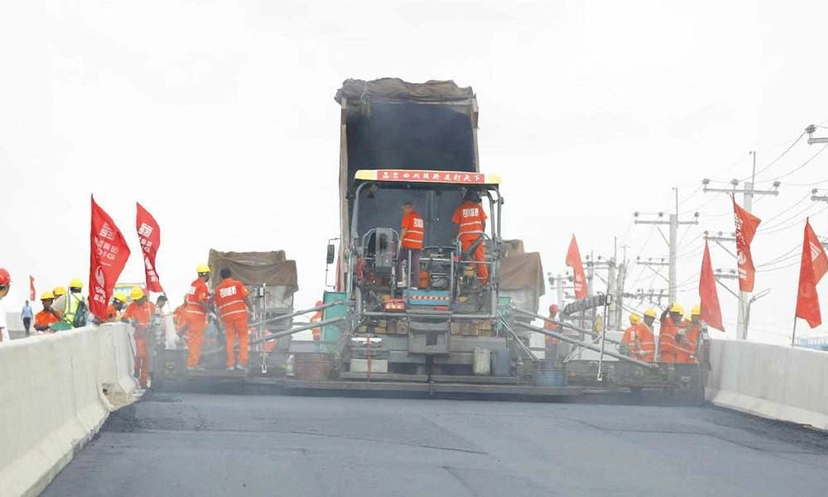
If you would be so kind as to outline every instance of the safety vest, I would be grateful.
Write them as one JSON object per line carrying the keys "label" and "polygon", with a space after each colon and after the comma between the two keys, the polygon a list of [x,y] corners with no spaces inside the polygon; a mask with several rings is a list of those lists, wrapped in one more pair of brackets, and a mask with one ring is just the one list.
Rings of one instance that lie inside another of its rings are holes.
{"label": "safety vest", "polygon": [[193,281],[186,297],[187,304],[186,309],[186,313],[195,315],[206,316],[205,312],[200,303],[206,303],[206,298],[209,293],[209,291],[205,282],[199,278]]}
{"label": "safety vest", "polygon": [[[312,328],[312,337],[314,341],[321,341],[321,329],[317,327]],[[317,311],[314,315],[310,320],[311,323],[318,322],[322,319],[323,315],[322,311]]]}
{"label": "safety vest", "polygon": [[486,215],[480,204],[467,201],[460,205],[455,212],[452,221],[459,226],[460,240],[476,240],[479,235],[472,232],[483,232]]}
{"label": "safety vest", "polygon": [[215,288],[215,302],[218,307],[220,315],[225,322],[246,317],[247,313],[247,307],[243,299],[249,294],[244,286],[239,282],[233,279],[228,278]]}
{"label": "safety vest", "polygon": [[82,297],[77,297],[78,294],[68,292],[64,297],[64,308],[62,317],[62,321],[70,325],[74,325],[75,315],[82,299]]}
{"label": "safety vest", "polygon": [[[649,327],[644,323],[639,323],[633,327],[633,345],[632,350],[635,354],[634,357],[640,360],[651,362],[655,360],[655,339],[653,334]],[[635,345],[635,339],[638,339],[638,345]],[[639,354],[639,352],[643,352],[643,354]]]}
{"label": "safety vest", "polygon": [[663,323],[661,327],[659,338],[659,348],[660,362],[676,362],[677,354],[677,346],[676,337],[678,330],[678,326],[668,323]]}
{"label": "safety vest", "polygon": [[404,216],[402,222],[402,228],[407,230],[402,242],[402,247],[407,249],[418,250],[422,249],[424,238],[424,219],[417,213],[413,211]]}

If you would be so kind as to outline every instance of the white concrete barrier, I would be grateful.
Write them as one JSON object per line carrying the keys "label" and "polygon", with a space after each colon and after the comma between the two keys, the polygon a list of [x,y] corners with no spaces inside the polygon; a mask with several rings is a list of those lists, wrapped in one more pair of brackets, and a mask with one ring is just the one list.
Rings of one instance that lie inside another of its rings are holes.
{"label": "white concrete barrier", "polygon": [[758,343],[728,340],[713,340],[711,346],[711,359],[712,369],[707,388],[707,399],[713,404],[767,418],[807,425],[828,431],[828,397],[826,393],[828,386],[828,352]]}
{"label": "white concrete barrier", "polygon": [[126,325],[104,325],[61,332],[51,335],[41,335],[0,344],[0,465],[0,496],[21,496],[38,495],[83,446],[96,434],[112,409],[128,401],[135,388],[134,380],[130,381],[133,360],[129,346],[130,338]]}

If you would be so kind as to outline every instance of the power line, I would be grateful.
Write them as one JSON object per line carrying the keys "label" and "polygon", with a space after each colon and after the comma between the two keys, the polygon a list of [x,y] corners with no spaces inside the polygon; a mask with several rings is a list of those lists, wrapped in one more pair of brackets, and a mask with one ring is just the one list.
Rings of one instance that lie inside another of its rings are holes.
{"label": "power line", "polygon": [[828,143],[827,143],[802,164],[787,173],[775,178],[770,181],[777,181],[793,174],[807,166],[811,162],[824,151],[828,147]]}
{"label": "power line", "polygon": [[[754,177],[765,172],[778,162],[781,159],[804,137],[807,131],[803,131],[783,152],[772,161],[760,170],[755,172],[752,176]],[[749,176],[740,181],[745,181],[752,178]]]}

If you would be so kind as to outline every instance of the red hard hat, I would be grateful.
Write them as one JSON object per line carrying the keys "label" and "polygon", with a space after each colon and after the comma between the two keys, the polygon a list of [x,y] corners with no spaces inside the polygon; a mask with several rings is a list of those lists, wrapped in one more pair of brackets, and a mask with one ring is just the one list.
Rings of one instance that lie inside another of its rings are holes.
{"label": "red hard hat", "polygon": [[11,280],[9,272],[4,268],[0,268],[0,285],[5,285],[9,284]]}
{"label": "red hard hat", "polygon": [[559,312],[559,307],[557,304],[553,304],[549,306],[549,312]]}

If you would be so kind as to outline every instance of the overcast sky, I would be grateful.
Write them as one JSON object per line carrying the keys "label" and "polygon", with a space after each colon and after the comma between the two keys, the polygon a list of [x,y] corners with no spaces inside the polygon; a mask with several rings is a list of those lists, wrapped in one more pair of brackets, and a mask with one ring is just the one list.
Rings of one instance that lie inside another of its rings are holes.
{"label": "overcast sky", "polygon": [[[524,239],[527,250],[542,252],[546,271],[561,272],[570,235],[576,233],[582,251],[610,256],[615,235],[629,257],[666,257],[666,246],[656,230],[631,224],[633,211],[650,214],[675,208],[673,187],[678,187],[682,220],[700,211],[700,226],[682,227],[678,279],[687,308],[696,302],[703,229],[733,231],[727,195],[700,192],[701,179],[710,178],[718,188],[750,175],[750,150],[758,151],[759,188],[768,189],[775,178],[782,183],[779,196],[760,198],[753,212],[764,220],[754,242],[754,257],[759,269],[755,289],[773,291],[754,305],[751,333],[756,339],[784,342],[791,331],[803,221],[810,213],[818,235],[828,236],[828,204],[810,201],[810,188],[828,187],[828,152],[799,167],[822,147],[801,140],[778,161],[767,167],[812,123],[828,124],[828,72],[824,67],[824,27],[828,7],[818,2],[593,2],[589,1],[487,2],[237,2],[164,0],[137,2],[8,2],[0,14],[0,181],[3,191],[0,266],[8,266],[18,286],[7,308],[25,299],[27,274],[36,276],[39,291],[88,274],[90,192],[113,217],[139,254],[134,225],[136,199],[152,212],[163,229],[157,269],[174,302],[182,294],[210,250],[283,250],[298,263],[300,286],[297,305],[313,304],[323,292],[325,240],[338,235],[337,192],[340,110],[332,98],[345,78],[399,77],[412,82],[446,78],[476,90],[480,107],[479,144],[482,170],[503,175],[505,237]],[[666,283],[643,267],[632,268],[627,290],[666,288]],[[735,333],[735,299],[719,289],[730,337]],[[143,280],[140,257],[132,257],[121,280]],[[731,256],[712,245],[714,267],[733,268]],[[555,299],[549,290],[543,307]]]}

